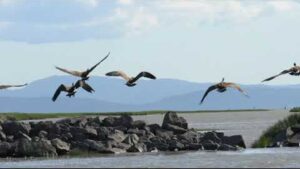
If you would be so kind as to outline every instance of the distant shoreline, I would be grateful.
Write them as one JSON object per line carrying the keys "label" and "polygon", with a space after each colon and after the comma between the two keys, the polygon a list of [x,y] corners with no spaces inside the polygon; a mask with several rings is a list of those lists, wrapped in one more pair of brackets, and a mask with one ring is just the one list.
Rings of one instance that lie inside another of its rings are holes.
{"label": "distant shoreline", "polygon": [[[150,115],[163,114],[169,111],[167,110],[159,110],[155,111],[151,111],[131,112],[98,112],[100,113],[94,112],[88,112],[68,113],[26,113],[16,112],[4,113],[0,113],[0,119],[7,120],[36,120],[41,119],[62,118],[68,118],[86,116],[117,116],[124,115],[124,114],[137,116]],[[235,110],[209,110],[189,111],[175,111],[179,114],[184,113],[216,113],[235,112],[241,112],[262,111],[271,111],[267,109],[237,109]]]}

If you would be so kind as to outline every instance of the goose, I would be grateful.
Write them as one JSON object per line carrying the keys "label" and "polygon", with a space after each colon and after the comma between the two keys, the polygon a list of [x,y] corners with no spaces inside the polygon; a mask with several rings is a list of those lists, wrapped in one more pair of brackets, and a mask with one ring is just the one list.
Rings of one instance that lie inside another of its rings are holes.
{"label": "goose", "polygon": [[27,82],[26,84],[18,85],[0,85],[0,89],[5,89],[13,87],[23,87],[28,85]]}
{"label": "goose", "polygon": [[205,93],[200,103],[201,105],[208,94],[210,92],[214,90],[216,90],[221,93],[225,92],[229,86],[230,87],[231,87],[236,89],[242,93],[247,97],[249,97],[246,92],[241,89],[240,86],[234,83],[230,82],[224,82],[225,79],[223,78],[221,82],[216,84],[209,87]]}
{"label": "goose", "polygon": [[69,70],[56,66],[54,67],[57,69],[61,71],[77,77],[79,77],[83,80],[88,80],[89,78],[89,76],[88,75],[100,64],[105,60],[107,59],[110,54],[110,51],[102,60],[92,67],[88,69],[85,71],[81,71]]}
{"label": "goose", "polygon": [[136,85],[136,81],[138,81],[141,77],[145,77],[151,79],[156,79],[156,77],[152,74],[148,72],[144,71],[139,73],[136,77],[130,77],[125,73],[122,71],[113,71],[105,74],[107,75],[105,76],[119,76],[126,80],[126,84],[128,87],[132,87]]}
{"label": "goose", "polygon": [[52,101],[55,102],[58,97],[59,96],[61,92],[65,92],[68,94],[65,96],[71,97],[75,97],[75,93],[77,92],[76,90],[81,87],[85,90],[90,93],[93,93],[95,90],[88,84],[83,80],[79,80],[75,83],[76,84],[72,83],[72,86],[67,86],[63,84],[60,85],[57,89],[55,93],[52,98]]}
{"label": "goose", "polygon": [[281,75],[283,75],[289,73],[290,75],[299,76],[300,74],[300,66],[297,66],[297,65],[295,62],[294,65],[292,68],[285,70],[284,70],[280,73],[276,75],[266,79],[261,82],[263,82],[272,80]]}

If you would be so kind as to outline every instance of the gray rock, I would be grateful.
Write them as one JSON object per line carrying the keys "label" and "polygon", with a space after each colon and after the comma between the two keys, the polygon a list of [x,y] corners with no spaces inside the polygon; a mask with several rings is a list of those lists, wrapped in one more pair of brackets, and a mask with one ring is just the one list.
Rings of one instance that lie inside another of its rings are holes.
{"label": "gray rock", "polygon": [[166,140],[168,140],[172,138],[174,134],[173,135],[173,131],[170,131],[162,129],[158,129],[157,131],[156,129],[156,136],[160,137]]}
{"label": "gray rock", "polygon": [[156,134],[156,130],[161,129],[161,127],[157,124],[150,124],[146,126],[150,129],[150,131],[155,134]]}
{"label": "gray rock", "polygon": [[167,112],[165,116],[164,117],[163,121],[162,128],[166,128],[167,127],[167,123],[168,124],[174,125],[180,127],[184,129],[188,129],[188,124],[186,120],[182,117],[178,117],[177,113],[173,112]]}
{"label": "gray rock", "polygon": [[107,148],[101,141],[96,141],[87,139],[83,141],[85,142],[84,143],[88,145],[89,150],[94,151],[96,151],[100,153],[105,152]]}
{"label": "gray rock", "polygon": [[201,134],[196,131],[188,130],[190,131],[185,132],[184,134],[178,135],[178,139],[182,140],[186,140],[190,143],[199,143],[200,141],[200,136]]}
{"label": "gray rock", "polygon": [[14,136],[10,135],[8,136],[6,136],[6,141],[10,143],[14,142]]}
{"label": "gray rock", "polygon": [[177,126],[170,124],[165,124],[164,129],[169,130],[174,132],[174,134],[182,134],[186,132],[187,132],[187,130],[178,126]]}
{"label": "gray rock", "polygon": [[67,143],[57,138],[52,140],[51,141],[52,146],[54,146],[55,147],[58,154],[59,155],[63,155],[69,152],[70,150],[70,145]]}
{"label": "gray rock", "polygon": [[187,143],[186,148],[188,150],[204,150],[203,145],[199,143]]}
{"label": "gray rock", "polygon": [[115,154],[127,153],[126,152],[126,150],[118,148],[109,148],[107,149],[101,153]]}
{"label": "gray rock", "polygon": [[223,151],[237,151],[238,149],[239,148],[229,145],[225,144],[221,144],[218,148],[218,150]]}
{"label": "gray rock", "polygon": [[159,137],[154,137],[150,139],[151,142],[150,143],[146,142],[144,143],[146,144],[148,149],[150,150],[154,148],[152,147],[156,147],[158,150],[162,151],[166,151],[169,150],[169,146],[165,141],[165,140]]}
{"label": "gray rock", "polygon": [[38,142],[30,141],[26,139],[19,139],[16,146],[15,153],[16,157],[44,157],[53,156],[57,156],[56,150],[51,144],[49,140],[46,140],[42,139],[39,141]]}
{"label": "gray rock", "polygon": [[135,144],[130,147],[127,151],[128,152],[147,152],[147,146],[146,145],[142,143],[137,143],[139,144]]}
{"label": "gray rock", "polygon": [[133,121],[132,124],[132,128],[143,129],[145,128],[146,124],[146,122],[141,120],[135,120],[137,121]]}
{"label": "gray rock", "polygon": [[110,128],[106,127],[100,127],[96,129],[98,130],[97,131],[98,139],[103,140],[107,140],[108,138],[108,134],[109,136],[112,130]]}
{"label": "gray rock", "polygon": [[25,123],[16,121],[5,121],[2,125],[4,133],[7,135],[15,135],[18,133],[15,131],[19,131],[24,133],[28,135],[30,132],[31,128],[30,124]]}
{"label": "gray rock", "polygon": [[4,132],[2,131],[0,131],[0,141],[6,141],[6,136]]}
{"label": "gray rock", "polygon": [[13,156],[14,152],[14,147],[12,143],[4,142],[0,142],[0,157],[9,157]]}
{"label": "gray rock", "polygon": [[202,143],[204,150],[215,151],[219,149],[220,145],[211,141],[207,141],[203,143]]}
{"label": "gray rock", "polygon": [[109,140],[113,140],[117,142],[119,142],[119,143],[124,141],[126,137],[122,131],[116,130],[112,132],[108,137]]}
{"label": "gray rock", "polygon": [[131,145],[137,144],[139,141],[139,137],[135,134],[129,134],[125,139],[123,142],[124,143]]}
{"label": "gray rock", "polygon": [[30,138],[32,137],[30,137],[24,133],[20,131],[18,131],[15,137],[15,139],[25,139],[29,141],[33,140]]}
{"label": "gray rock", "polygon": [[53,126],[54,125],[52,121],[40,121],[42,122],[35,123],[31,123],[31,128],[32,128],[30,132],[30,136],[39,136],[37,135],[41,132],[39,131],[44,131],[48,133],[51,129]]}
{"label": "gray rock", "polygon": [[127,130],[127,133],[130,134],[135,134],[140,137],[145,136],[146,135],[146,131],[145,130],[134,128],[136,129],[131,129]]}
{"label": "gray rock", "polygon": [[131,116],[127,115],[122,115],[119,117],[114,117],[110,116],[105,118],[102,122],[102,125],[108,127],[112,127],[123,126],[129,128],[132,126],[133,120]]}
{"label": "gray rock", "polygon": [[204,133],[204,135],[201,139],[201,142],[211,141],[215,143],[221,143],[221,138],[219,138],[217,133],[215,132],[206,132],[208,133]]}
{"label": "gray rock", "polygon": [[43,130],[41,130],[38,134],[39,137],[42,138],[47,139],[48,135],[48,132],[47,132]]}
{"label": "gray rock", "polygon": [[184,150],[185,149],[185,145],[181,143],[177,140],[170,140],[167,142],[169,145],[169,150],[172,151]]}
{"label": "gray rock", "polygon": [[223,144],[227,144],[235,147],[237,146],[241,148],[246,148],[245,142],[244,141],[241,135],[235,135],[233,136],[225,136],[222,138],[222,142]]}

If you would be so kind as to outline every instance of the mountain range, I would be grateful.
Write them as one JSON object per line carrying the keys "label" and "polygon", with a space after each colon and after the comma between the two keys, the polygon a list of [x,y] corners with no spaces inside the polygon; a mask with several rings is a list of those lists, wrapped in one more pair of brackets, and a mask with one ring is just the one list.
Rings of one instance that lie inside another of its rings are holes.
{"label": "mountain range", "polygon": [[76,78],[69,76],[52,76],[47,78],[31,82],[28,86],[20,89],[4,90],[0,92],[0,112],[93,112],[112,112],[135,111],[160,110],[173,110],[177,111],[184,110],[217,110],[240,109],[278,109],[294,107],[300,105],[300,85],[287,85],[275,86],[259,84],[260,85],[240,85],[250,96],[250,98],[245,97],[234,89],[229,89],[226,93],[211,92],[202,105],[198,105],[205,91],[213,83],[198,83],[174,79],[140,80],[137,86],[133,87],[127,87],[122,79],[96,76],[91,77],[88,83],[94,88],[96,92],[92,94],[88,93],[81,89],[77,92],[76,97],[72,98],[65,97],[63,92],[56,102],[52,102],[51,98],[57,88],[61,84],[71,84],[76,82]]}

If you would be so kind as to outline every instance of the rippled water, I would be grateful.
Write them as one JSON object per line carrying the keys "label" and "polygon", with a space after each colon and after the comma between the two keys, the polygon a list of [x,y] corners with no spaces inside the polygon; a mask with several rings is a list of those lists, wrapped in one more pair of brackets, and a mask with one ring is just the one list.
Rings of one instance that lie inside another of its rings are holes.
{"label": "rippled water", "polygon": [[148,168],[157,167],[172,167],[176,168],[191,167],[279,167],[283,168],[300,167],[300,149],[296,148],[275,148],[271,149],[250,149],[239,152],[205,152],[201,151],[191,152],[163,153],[156,153],[113,155],[97,157],[77,158],[47,159],[21,160],[17,161],[11,160],[0,161],[0,168],[16,168],[21,167],[32,168],[30,167],[47,168],[52,167],[60,168],[83,167],[96,168],[103,167],[107,168],[112,167],[150,167]]}
{"label": "rippled water", "polygon": [[[93,157],[75,158],[43,159],[0,159],[0,168],[37,167],[41,168],[42,167],[57,167],[61,168],[66,167],[87,167],[91,168],[106,167],[172,167],[180,168],[187,167],[282,167],[300,167],[300,148],[275,148],[271,149],[249,149],[238,152],[206,152],[202,151],[186,152],[130,154],[110,155]],[[190,127],[201,129],[224,131],[226,135],[242,134],[248,147],[261,135],[263,131],[273,124],[287,116],[289,112],[281,110],[277,110],[273,111],[241,112],[208,113],[186,114],[179,114],[187,119]],[[148,123],[161,123],[163,119],[163,115],[149,115],[145,116],[136,116],[133,118],[144,120]]]}

